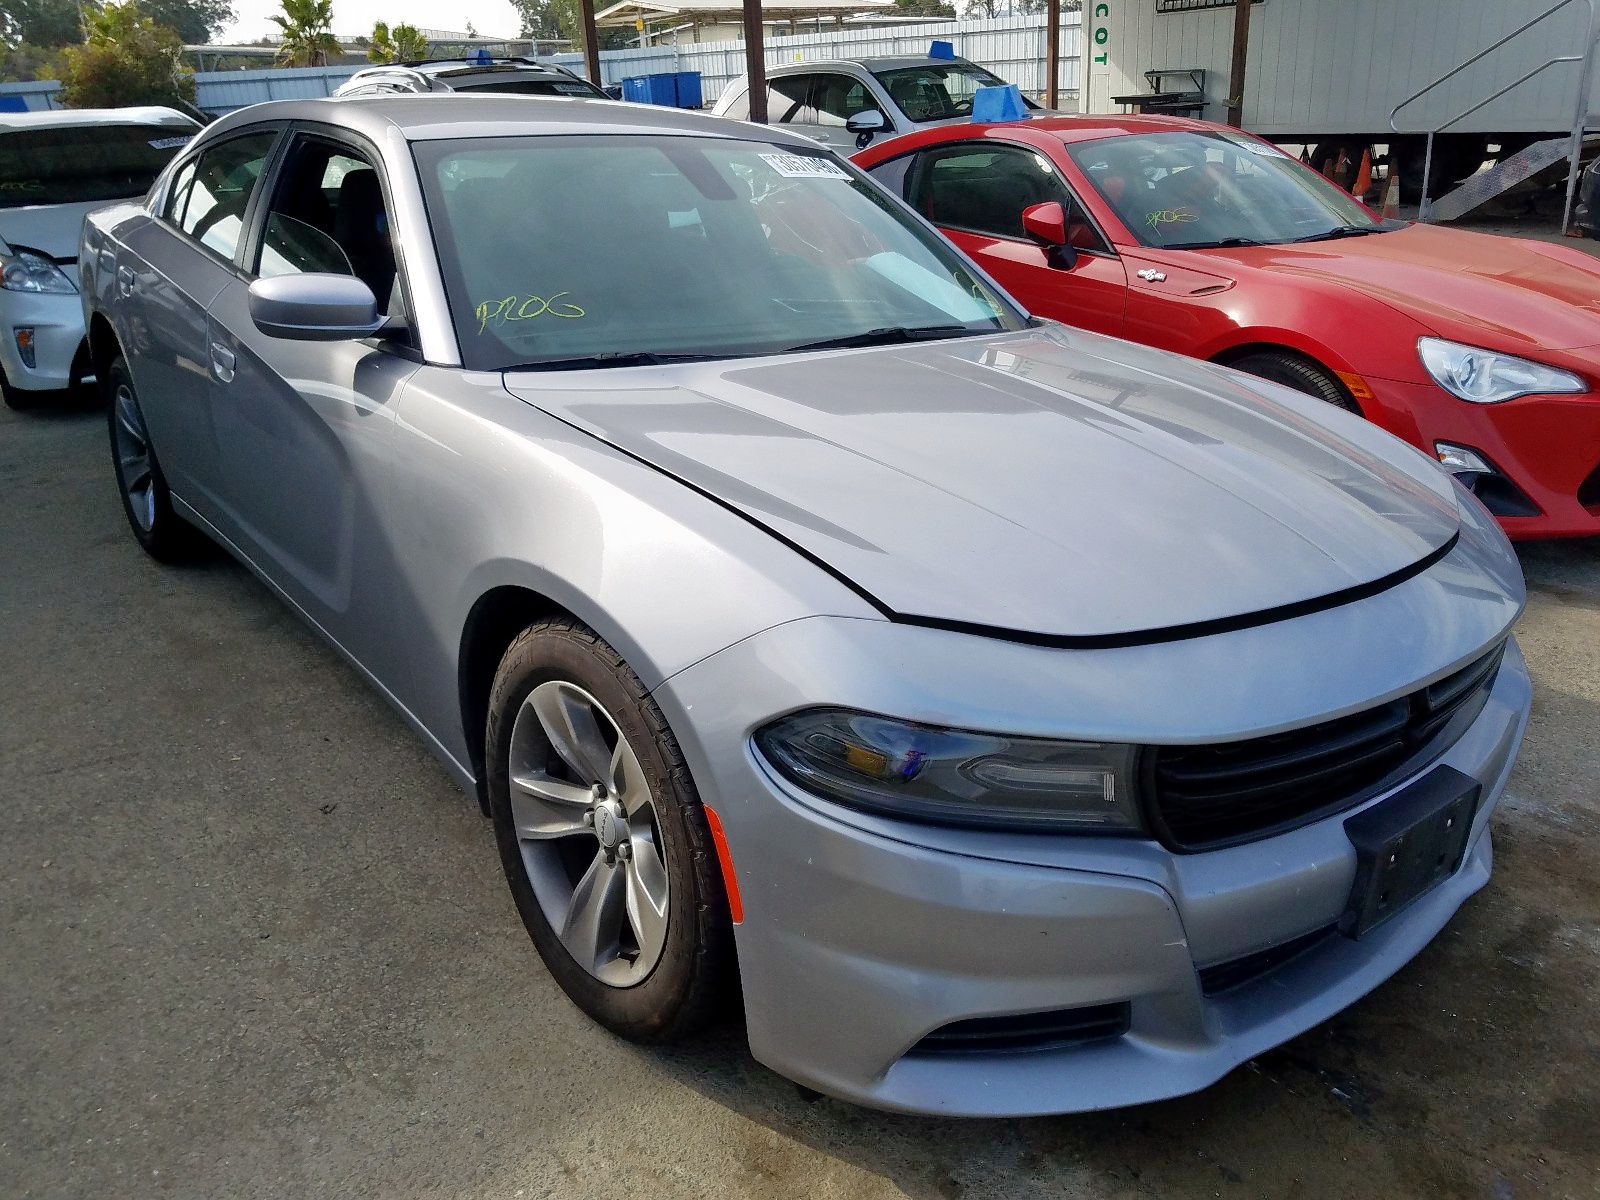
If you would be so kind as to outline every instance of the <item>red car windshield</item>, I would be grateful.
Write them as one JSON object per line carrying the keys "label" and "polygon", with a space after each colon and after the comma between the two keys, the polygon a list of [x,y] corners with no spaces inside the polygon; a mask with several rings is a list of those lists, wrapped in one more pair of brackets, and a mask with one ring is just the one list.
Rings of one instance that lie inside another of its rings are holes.
{"label": "red car windshield", "polygon": [[1139,242],[1152,247],[1191,248],[1287,243],[1382,232],[1390,227],[1344,192],[1278,149],[1245,135],[1219,131],[1178,131],[1112,138],[1070,144],[1066,152]]}

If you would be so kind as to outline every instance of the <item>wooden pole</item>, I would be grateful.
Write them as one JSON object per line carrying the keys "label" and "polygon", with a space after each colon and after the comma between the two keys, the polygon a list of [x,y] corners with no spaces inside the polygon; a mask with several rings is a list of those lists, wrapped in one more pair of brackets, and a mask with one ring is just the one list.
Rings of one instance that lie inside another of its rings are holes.
{"label": "wooden pole", "polygon": [[1045,108],[1052,110],[1058,108],[1058,84],[1060,69],[1060,0],[1047,0],[1046,10],[1047,20],[1046,30],[1047,48],[1046,61],[1047,79],[1045,91]]}
{"label": "wooden pole", "polygon": [[594,0],[579,0],[579,4],[586,72],[591,83],[598,87],[603,87],[600,64],[598,39],[595,21]]}
{"label": "wooden pole", "polygon": [[1235,0],[1235,17],[1226,123],[1235,127],[1242,127],[1248,38],[1253,0]]}
{"label": "wooden pole", "polygon": [[761,0],[743,0],[743,20],[747,70],[749,85],[749,120],[758,123],[766,123],[768,119],[767,98]]}

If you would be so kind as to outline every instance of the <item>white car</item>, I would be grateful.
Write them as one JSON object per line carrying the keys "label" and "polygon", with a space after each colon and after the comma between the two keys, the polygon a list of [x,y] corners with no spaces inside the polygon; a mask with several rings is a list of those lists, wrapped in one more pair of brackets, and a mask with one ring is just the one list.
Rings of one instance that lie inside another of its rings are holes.
{"label": "white car", "polygon": [[84,318],[77,285],[78,239],[85,214],[108,203],[142,196],[166,164],[201,128],[195,120],[170,108],[147,107],[0,114],[0,397],[12,408],[24,408],[92,378],[84,335]]}
{"label": "white car", "polygon": [[[805,62],[768,69],[768,124],[805,135],[845,156],[865,147],[874,137],[892,137],[936,125],[970,120],[976,89],[1006,83],[986,69],[965,59],[918,55]],[[716,116],[749,120],[748,80],[736,80],[723,92],[713,110]],[[1023,100],[1031,110],[1039,108],[1032,100]]]}

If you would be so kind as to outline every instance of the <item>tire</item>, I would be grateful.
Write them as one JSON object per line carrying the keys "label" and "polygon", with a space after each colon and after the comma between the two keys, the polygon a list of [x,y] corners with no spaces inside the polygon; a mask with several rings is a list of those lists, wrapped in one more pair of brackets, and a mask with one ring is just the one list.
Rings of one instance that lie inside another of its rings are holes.
{"label": "tire", "polygon": [[486,756],[491,815],[507,880],[520,917],[552,976],[575,1004],[606,1029],[632,1041],[658,1044],[684,1038],[711,1022],[731,992],[732,928],[718,862],[703,807],[674,735],[640,679],[608,644],[574,620],[549,620],[532,625],[516,638],[503,656],[492,687],[486,733]]}
{"label": "tire", "polygon": [[173,511],[170,492],[156,456],[125,360],[118,356],[106,371],[105,393],[108,398],[108,425],[114,473],[126,518],[135,539],[148,554],[163,562],[179,562],[191,557],[205,544],[201,534]]}
{"label": "tire", "polygon": [[1339,407],[1356,415],[1363,415],[1359,406],[1346,388],[1329,372],[1309,359],[1288,352],[1263,351],[1253,353],[1227,363],[1232,368],[1296,390]]}

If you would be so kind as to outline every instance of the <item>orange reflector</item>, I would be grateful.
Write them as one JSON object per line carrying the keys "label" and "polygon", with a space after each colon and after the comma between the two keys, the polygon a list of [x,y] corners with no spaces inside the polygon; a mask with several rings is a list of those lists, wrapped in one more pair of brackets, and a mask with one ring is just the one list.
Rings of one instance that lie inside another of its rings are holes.
{"label": "orange reflector", "polygon": [[1354,373],[1339,371],[1335,374],[1351,393],[1353,397],[1359,400],[1370,400],[1375,399],[1375,395],[1362,377]]}
{"label": "orange reflector", "polygon": [[702,805],[717,853],[727,894],[731,918],[735,925],[741,924],[743,919],[742,901],[733,864],[720,818],[710,806]]}

